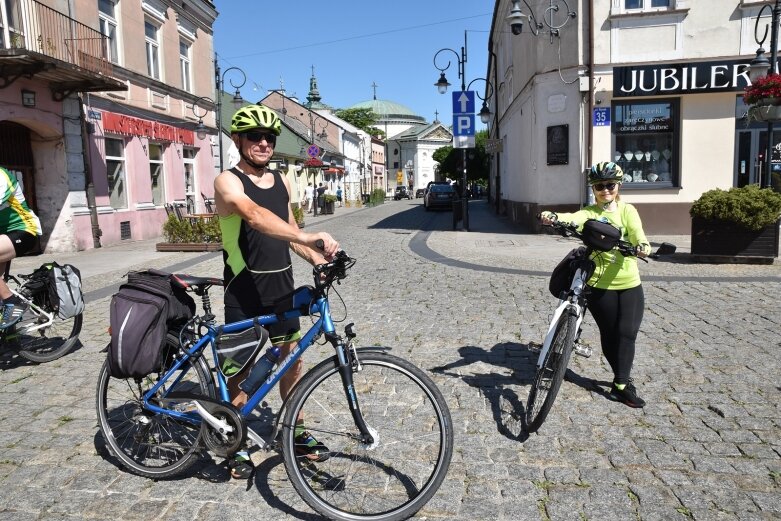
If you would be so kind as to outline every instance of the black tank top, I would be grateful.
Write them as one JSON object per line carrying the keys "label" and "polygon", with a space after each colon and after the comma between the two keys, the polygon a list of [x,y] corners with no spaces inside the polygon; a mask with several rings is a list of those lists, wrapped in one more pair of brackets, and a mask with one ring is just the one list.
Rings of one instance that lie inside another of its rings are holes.
{"label": "black tank top", "polygon": [[[240,226],[237,245],[225,245],[223,255],[226,262],[230,251],[237,246],[246,267],[238,273],[234,273],[229,264],[225,263],[224,275],[225,289],[225,306],[244,308],[251,317],[257,307],[273,305],[282,297],[288,295],[293,289],[293,278],[289,242],[270,237],[254,229],[242,220]],[[241,180],[245,194],[255,203],[273,213],[285,221],[289,220],[289,195],[279,173],[273,170],[274,184],[268,188],[259,188],[241,171],[235,168],[229,171]]]}

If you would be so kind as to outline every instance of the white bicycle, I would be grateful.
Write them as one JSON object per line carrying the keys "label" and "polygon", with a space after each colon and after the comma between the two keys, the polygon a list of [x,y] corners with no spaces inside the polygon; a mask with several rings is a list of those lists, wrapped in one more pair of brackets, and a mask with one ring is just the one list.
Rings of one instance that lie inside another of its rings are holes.
{"label": "white bicycle", "polygon": [[[526,431],[530,433],[537,431],[545,420],[556,398],[568,366],[573,350],[585,357],[591,356],[591,348],[579,344],[582,323],[587,307],[588,288],[586,284],[594,272],[595,264],[590,257],[595,251],[604,252],[616,249],[626,257],[636,256],[636,247],[628,242],[620,240],[620,232],[606,223],[594,220],[587,220],[583,227],[583,231],[579,232],[575,224],[554,222],[552,226],[565,237],[574,236],[582,241],[586,247],[578,250],[569,267],[573,273],[567,294],[562,293],[562,298],[554,313],[538,357],[536,373],[530,389],[526,405]],[[651,258],[674,253],[677,247],[669,243],[662,243],[656,252],[650,255]],[[614,233],[608,228],[613,228]]]}

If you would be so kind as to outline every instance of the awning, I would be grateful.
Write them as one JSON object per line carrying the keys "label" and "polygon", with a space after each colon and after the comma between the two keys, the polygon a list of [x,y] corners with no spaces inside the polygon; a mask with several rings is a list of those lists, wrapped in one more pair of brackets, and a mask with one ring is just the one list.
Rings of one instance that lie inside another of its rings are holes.
{"label": "awning", "polygon": [[338,167],[330,167],[322,171],[327,174],[331,174],[344,175],[344,168]]}

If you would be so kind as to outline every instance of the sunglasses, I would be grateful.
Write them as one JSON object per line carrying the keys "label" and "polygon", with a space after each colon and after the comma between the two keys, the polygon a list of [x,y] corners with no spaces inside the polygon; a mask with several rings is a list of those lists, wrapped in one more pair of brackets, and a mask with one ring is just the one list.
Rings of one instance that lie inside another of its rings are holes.
{"label": "sunglasses", "polygon": [[608,183],[599,183],[592,185],[595,190],[598,191],[602,191],[606,189],[609,191],[613,191],[616,187],[618,183],[612,182]]}
{"label": "sunglasses", "polygon": [[275,134],[268,132],[254,131],[251,131],[240,134],[248,141],[254,143],[259,143],[264,140],[265,140],[267,144],[273,146],[276,144],[276,140],[277,136]]}

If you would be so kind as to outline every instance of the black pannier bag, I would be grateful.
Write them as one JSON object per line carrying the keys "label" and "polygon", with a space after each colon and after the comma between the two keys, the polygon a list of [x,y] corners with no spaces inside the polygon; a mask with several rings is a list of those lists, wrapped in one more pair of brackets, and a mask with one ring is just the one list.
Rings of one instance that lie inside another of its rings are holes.
{"label": "black pannier bag", "polygon": [[621,231],[610,223],[600,221],[593,219],[589,219],[584,223],[582,231],[582,240],[588,246],[599,251],[608,251],[614,248],[617,244],[621,237]]}
{"label": "black pannier bag", "polygon": [[161,362],[161,354],[168,329],[191,318],[195,311],[195,302],[184,290],[171,284],[170,274],[156,269],[128,273],[128,280],[112,298],[110,305],[111,342],[108,351],[109,374],[116,378],[143,377],[159,369]]}
{"label": "black pannier bag", "polygon": [[[581,246],[570,251],[557,265],[552,272],[549,282],[549,291],[555,297],[560,299],[564,297],[562,294],[567,292],[570,288],[573,277],[577,269],[579,261],[585,259],[586,247]],[[594,262],[589,260],[590,264],[589,269],[589,278],[595,269]]]}
{"label": "black pannier bag", "polygon": [[267,330],[260,325],[256,316],[252,327],[243,331],[235,333],[224,333],[222,325],[217,330],[216,348],[220,370],[225,377],[234,376],[244,370],[256,357],[269,337]]}

